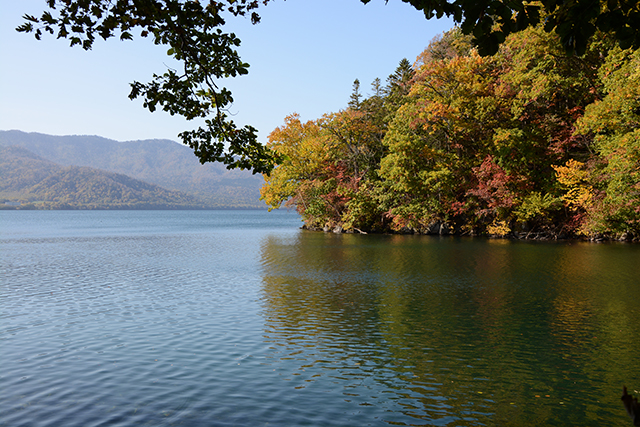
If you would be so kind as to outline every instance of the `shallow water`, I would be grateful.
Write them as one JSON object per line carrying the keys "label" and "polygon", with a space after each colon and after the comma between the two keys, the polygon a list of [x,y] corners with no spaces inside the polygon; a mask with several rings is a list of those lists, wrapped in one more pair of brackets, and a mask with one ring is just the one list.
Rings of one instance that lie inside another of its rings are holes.
{"label": "shallow water", "polygon": [[299,231],[300,220],[293,213],[252,211],[34,211],[0,212],[1,277],[0,304],[0,425],[19,426],[197,426],[534,425],[626,426],[631,424],[619,400],[623,383],[640,392],[640,343],[635,332],[640,322],[640,246],[627,244],[539,243],[417,236],[338,235]]}

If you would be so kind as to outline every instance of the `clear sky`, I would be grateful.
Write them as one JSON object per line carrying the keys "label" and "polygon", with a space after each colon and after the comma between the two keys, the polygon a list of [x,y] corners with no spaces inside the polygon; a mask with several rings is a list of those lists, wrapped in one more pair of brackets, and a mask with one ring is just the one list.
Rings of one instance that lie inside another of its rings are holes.
{"label": "clear sky", "polygon": [[[398,0],[373,0],[366,6],[357,0],[275,0],[259,10],[262,22],[254,26],[245,18],[230,18],[225,26],[242,40],[239,50],[244,61],[250,64],[249,74],[223,83],[233,92],[235,101],[231,109],[238,125],[250,124],[259,129],[261,141],[290,114],[296,112],[305,120],[315,119],[325,113],[338,111],[346,107],[354,79],[359,78],[363,93],[369,93],[370,83],[378,76],[384,83],[403,57],[412,62],[433,37],[452,27],[449,20],[426,20],[421,12]],[[177,140],[178,132],[195,128],[195,123],[158,111],[152,114],[142,107],[142,100],[128,100],[129,83],[135,80],[149,82],[153,73],[163,73],[170,62],[165,47],[154,46],[149,39],[96,41],[93,50],[88,52],[78,47],[70,48],[67,41],[46,36],[38,43],[31,34],[16,33],[15,27],[21,24],[24,13],[40,16],[46,0],[1,0],[0,9],[0,130],[18,130],[59,135],[97,135],[121,141],[157,138]]]}

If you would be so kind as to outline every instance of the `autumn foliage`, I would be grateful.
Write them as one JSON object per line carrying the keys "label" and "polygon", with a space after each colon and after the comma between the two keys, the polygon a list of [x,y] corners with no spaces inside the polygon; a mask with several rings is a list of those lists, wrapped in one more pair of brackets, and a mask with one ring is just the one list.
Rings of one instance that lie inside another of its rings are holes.
{"label": "autumn foliage", "polygon": [[357,80],[347,109],[304,123],[295,115],[286,118],[284,125],[271,133],[268,146],[283,157],[279,165],[266,178],[261,197],[273,208],[284,204],[297,208],[309,228],[340,227],[344,230],[392,232],[482,234],[525,237],[602,236],[631,238],[640,236],[640,50],[620,49],[609,34],[600,34],[591,41],[582,57],[567,55],[555,35],[533,28],[510,36],[494,56],[479,56],[468,38],[455,29],[433,40],[412,66],[404,59],[382,88],[378,79],[372,86],[373,94],[362,100]]}

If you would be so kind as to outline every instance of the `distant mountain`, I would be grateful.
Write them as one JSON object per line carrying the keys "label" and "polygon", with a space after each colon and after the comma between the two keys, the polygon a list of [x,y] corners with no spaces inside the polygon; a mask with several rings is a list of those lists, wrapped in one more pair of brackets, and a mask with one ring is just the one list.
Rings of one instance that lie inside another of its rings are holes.
{"label": "distant mountain", "polygon": [[259,200],[259,190],[263,182],[262,175],[252,175],[249,171],[229,170],[221,163],[200,164],[190,148],[169,140],[152,140],[120,142],[96,136],[55,136],[36,133],[27,133],[13,130],[0,132],[0,147],[18,146],[28,150],[43,160],[55,163],[62,166],[73,166],[88,167],[121,174],[175,191],[186,193],[199,199],[209,206],[219,207],[266,208],[265,203]]}
{"label": "distant mountain", "polygon": [[211,207],[194,197],[180,192],[172,191],[123,175],[87,167],[69,166],[62,166],[44,159],[21,147],[0,147],[0,198],[7,202],[21,203],[22,206],[54,209],[67,208],[80,209],[84,208],[105,209],[194,209]]}
{"label": "distant mountain", "polygon": [[25,149],[17,146],[10,147],[0,147],[0,193],[7,197],[17,196],[21,193],[45,179],[49,176],[59,171],[62,167],[56,163],[48,161]]}

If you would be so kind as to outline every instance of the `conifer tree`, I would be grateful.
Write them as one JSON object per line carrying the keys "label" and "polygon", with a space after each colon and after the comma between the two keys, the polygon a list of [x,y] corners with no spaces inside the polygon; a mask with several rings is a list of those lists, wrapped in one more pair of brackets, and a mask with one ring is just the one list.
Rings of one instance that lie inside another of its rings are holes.
{"label": "conifer tree", "polygon": [[361,105],[362,93],[361,95],[360,88],[360,83],[358,79],[355,79],[353,83],[353,87],[352,92],[350,96],[350,100],[348,104],[348,107],[353,110],[359,110]]}
{"label": "conifer tree", "polygon": [[394,73],[388,76],[385,90],[388,100],[393,104],[398,104],[402,102],[403,97],[409,93],[410,85],[415,72],[410,62],[404,57],[399,63]]}

